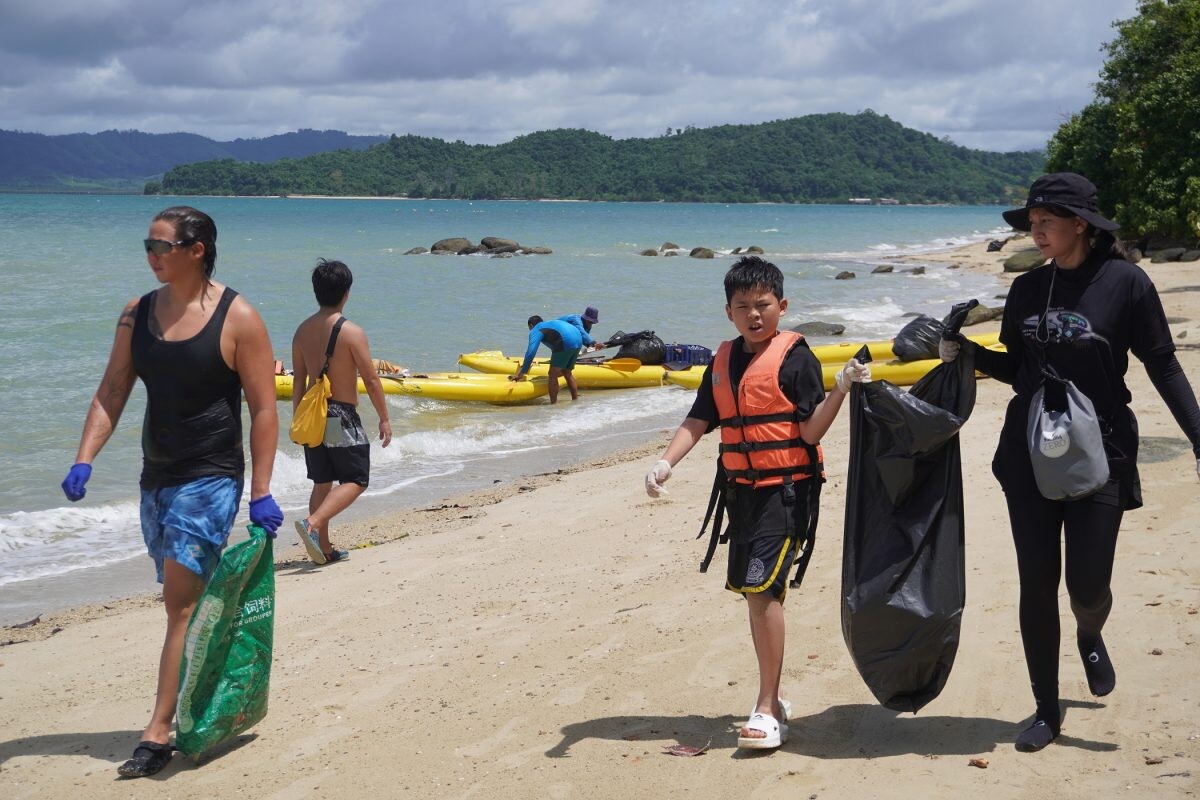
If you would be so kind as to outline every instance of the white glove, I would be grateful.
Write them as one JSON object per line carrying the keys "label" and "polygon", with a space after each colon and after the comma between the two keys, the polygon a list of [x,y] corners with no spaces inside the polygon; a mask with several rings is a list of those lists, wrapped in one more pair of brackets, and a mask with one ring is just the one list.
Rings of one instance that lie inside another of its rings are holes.
{"label": "white glove", "polygon": [[960,342],[953,340],[942,338],[939,342],[938,350],[941,360],[946,363],[953,362],[958,357],[961,347]]}
{"label": "white glove", "polygon": [[672,468],[669,462],[664,459],[660,459],[648,473],[645,478],[645,485],[646,493],[652,498],[657,498],[664,494],[668,493],[663,485],[670,477],[672,473]]}
{"label": "white glove", "polygon": [[851,358],[842,370],[835,376],[835,384],[838,390],[845,394],[849,394],[850,383],[870,382],[871,376],[869,365],[860,363],[857,359]]}

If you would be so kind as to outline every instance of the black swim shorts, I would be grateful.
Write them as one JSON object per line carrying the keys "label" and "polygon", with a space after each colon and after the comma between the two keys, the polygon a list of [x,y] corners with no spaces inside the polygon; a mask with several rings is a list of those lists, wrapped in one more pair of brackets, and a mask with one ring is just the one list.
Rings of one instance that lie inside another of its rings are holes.
{"label": "black swim shorts", "polygon": [[755,489],[733,485],[727,492],[727,512],[730,516],[730,531],[726,589],[743,594],[754,594],[766,592],[782,601],[786,597],[790,571],[798,556],[819,497],[819,485],[802,481],[795,484],[793,496],[786,502],[784,486],[774,486]]}
{"label": "black swim shorts", "polygon": [[304,448],[307,477],[315,483],[354,483],[366,488],[369,483],[370,461],[370,445],[355,406],[337,401],[329,401],[325,434],[322,445]]}
{"label": "black swim shorts", "polygon": [[746,542],[730,540],[729,547],[726,589],[742,594],[754,594],[765,592],[782,601],[786,596],[790,570],[798,554],[799,539],[795,536],[762,536]]}

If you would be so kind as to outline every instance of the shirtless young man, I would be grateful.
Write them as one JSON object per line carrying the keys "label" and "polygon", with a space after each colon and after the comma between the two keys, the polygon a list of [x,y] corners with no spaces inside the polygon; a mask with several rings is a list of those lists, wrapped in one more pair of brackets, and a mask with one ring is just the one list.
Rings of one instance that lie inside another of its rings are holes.
{"label": "shirtless young man", "polygon": [[392,435],[384,392],[370,355],[367,336],[362,329],[342,316],[353,278],[349,269],[343,262],[320,259],[312,274],[312,282],[319,309],[299,326],[293,337],[293,413],[307,389],[320,378],[324,367],[331,389],[325,435],[322,444],[305,448],[307,474],[314,484],[309,504],[309,517],[294,524],[311,559],[318,565],[348,559],[348,551],[335,549],[330,542],[329,525],[332,518],[347,508],[365,491],[369,482],[370,444],[357,412],[357,383],[360,376],[379,418],[379,436],[384,448],[390,443]]}

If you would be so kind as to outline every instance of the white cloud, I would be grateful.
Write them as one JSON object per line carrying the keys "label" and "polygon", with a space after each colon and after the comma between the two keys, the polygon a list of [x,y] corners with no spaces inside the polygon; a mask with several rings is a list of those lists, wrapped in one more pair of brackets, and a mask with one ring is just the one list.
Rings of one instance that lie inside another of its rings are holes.
{"label": "white cloud", "polygon": [[492,144],[548,127],[590,128],[616,137],[657,136],[669,127],[765,121],[811,113],[873,109],[905,124],[974,147],[1006,150],[1040,147],[1063,120],[1089,102],[1113,21],[1134,15],[1137,0],[1012,0],[1004,5],[985,0],[547,0],[194,0],[187,6],[166,6],[154,0],[58,0],[52,3],[0,0],[0,127],[50,133],[136,128],[153,132],[188,130],[218,139],[268,135],[304,127],[337,128],[356,133],[411,133]]}

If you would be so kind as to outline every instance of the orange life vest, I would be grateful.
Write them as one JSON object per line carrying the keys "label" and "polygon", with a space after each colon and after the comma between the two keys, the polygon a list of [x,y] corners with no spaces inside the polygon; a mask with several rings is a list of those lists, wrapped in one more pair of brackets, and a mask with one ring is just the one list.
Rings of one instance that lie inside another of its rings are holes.
{"label": "orange life vest", "polygon": [[757,487],[783,484],[788,476],[795,482],[818,475],[824,478],[821,445],[810,445],[801,438],[796,406],[786,397],[779,384],[780,369],[787,355],[804,337],[797,332],[779,332],[762,352],[755,354],[738,384],[735,397],[729,374],[730,356],[733,343],[728,341],[721,343],[712,365],[712,388],[721,428],[720,461],[728,480]]}

